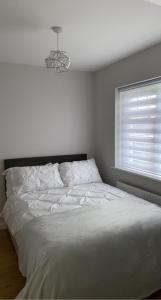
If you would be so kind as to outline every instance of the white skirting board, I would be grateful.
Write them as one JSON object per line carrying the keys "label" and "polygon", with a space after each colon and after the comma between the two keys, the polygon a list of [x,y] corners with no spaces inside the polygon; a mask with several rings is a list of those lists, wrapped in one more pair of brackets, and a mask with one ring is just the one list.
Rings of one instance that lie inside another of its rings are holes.
{"label": "white skirting board", "polygon": [[157,204],[161,206],[161,195],[158,195],[154,193],[152,193],[137,187],[129,185],[129,184],[119,181],[118,180],[116,184],[117,188],[118,188],[122,190],[127,192],[128,193],[132,194],[140,198],[142,198],[150,202]]}

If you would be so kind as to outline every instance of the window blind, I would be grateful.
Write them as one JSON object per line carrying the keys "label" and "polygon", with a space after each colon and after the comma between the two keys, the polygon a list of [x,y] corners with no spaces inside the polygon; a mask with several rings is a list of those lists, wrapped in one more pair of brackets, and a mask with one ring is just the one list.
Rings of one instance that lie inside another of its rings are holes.
{"label": "window blind", "polygon": [[155,80],[140,84],[136,84],[133,86],[121,88],[117,90],[116,109],[116,156],[115,165],[116,167],[153,177],[157,177],[161,179],[161,81]]}

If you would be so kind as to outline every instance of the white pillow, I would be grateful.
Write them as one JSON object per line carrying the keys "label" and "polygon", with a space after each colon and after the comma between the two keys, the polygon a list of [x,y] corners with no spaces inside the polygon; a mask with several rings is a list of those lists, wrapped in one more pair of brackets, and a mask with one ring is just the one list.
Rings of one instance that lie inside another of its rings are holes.
{"label": "white pillow", "polygon": [[4,173],[6,175],[7,191],[7,195],[9,196],[10,194],[22,192],[26,192],[33,191],[50,189],[63,187],[64,185],[61,179],[60,174],[58,168],[58,163],[54,164],[51,164],[39,166],[21,167],[15,167],[7,169]]}
{"label": "white pillow", "polygon": [[59,168],[60,174],[65,186],[71,186],[83,184],[88,183],[98,182],[102,182],[99,172],[94,159],[90,159],[88,160],[78,161],[70,162],[66,162],[59,165]]}

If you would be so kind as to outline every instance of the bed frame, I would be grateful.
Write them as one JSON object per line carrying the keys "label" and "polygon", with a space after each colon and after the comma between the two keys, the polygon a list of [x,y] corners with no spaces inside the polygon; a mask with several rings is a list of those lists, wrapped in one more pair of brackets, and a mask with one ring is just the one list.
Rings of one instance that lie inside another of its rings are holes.
{"label": "bed frame", "polygon": [[14,167],[33,166],[40,165],[44,165],[50,163],[59,163],[76,161],[85,160],[87,159],[87,154],[74,154],[72,155],[63,155],[51,156],[33,157],[24,158],[8,159],[4,160],[4,169],[6,169]]}

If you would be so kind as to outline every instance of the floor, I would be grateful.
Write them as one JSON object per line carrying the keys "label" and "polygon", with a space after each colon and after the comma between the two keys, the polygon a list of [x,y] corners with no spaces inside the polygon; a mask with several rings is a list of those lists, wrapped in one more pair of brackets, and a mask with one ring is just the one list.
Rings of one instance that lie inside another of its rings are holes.
{"label": "floor", "polygon": [[11,242],[9,234],[7,230],[0,230],[0,299],[13,299],[17,296],[18,292],[22,289],[25,283],[25,280],[21,275],[18,269],[18,266],[17,257]]}
{"label": "floor", "polygon": [[[18,265],[17,258],[16,254],[11,242],[9,234],[7,230],[0,230],[0,299],[14,299],[23,287],[25,283],[25,277],[24,279],[18,269]],[[161,299],[161,291],[159,291],[159,292],[152,295],[149,299]]]}

